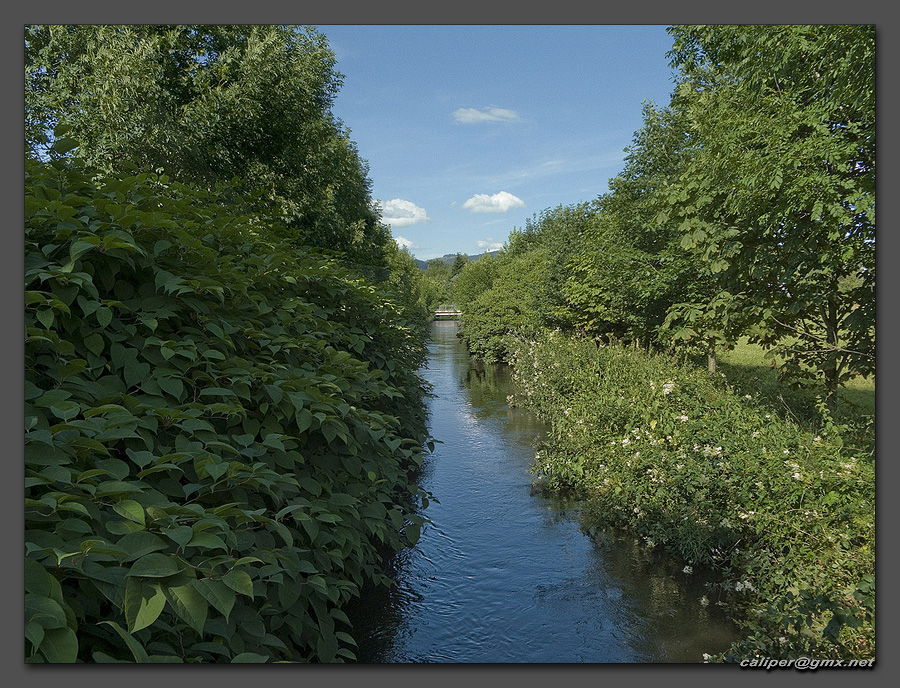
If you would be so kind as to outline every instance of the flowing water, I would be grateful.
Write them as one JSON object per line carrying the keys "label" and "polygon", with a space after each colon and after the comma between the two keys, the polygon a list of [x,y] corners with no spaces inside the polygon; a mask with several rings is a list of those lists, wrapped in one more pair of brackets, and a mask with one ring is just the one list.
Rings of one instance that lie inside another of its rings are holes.
{"label": "flowing water", "polygon": [[508,366],[483,366],[470,359],[456,335],[456,322],[439,320],[432,325],[429,362],[423,376],[433,385],[434,398],[430,400],[431,434],[440,443],[427,459],[420,483],[440,501],[426,508],[427,524],[416,547],[404,551],[395,560],[396,589],[365,591],[362,607],[353,614],[360,663],[452,662],[457,663],[598,663],[699,662],[703,653],[725,650],[739,635],[715,604],[700,603],[706,592],[702,581],[632,539],[603,535],[590,537],[579,528],[577,508],[533,494],[529,471],[535,444],[548,429],[525,409],[510,408],[506,397],[514,391]]}

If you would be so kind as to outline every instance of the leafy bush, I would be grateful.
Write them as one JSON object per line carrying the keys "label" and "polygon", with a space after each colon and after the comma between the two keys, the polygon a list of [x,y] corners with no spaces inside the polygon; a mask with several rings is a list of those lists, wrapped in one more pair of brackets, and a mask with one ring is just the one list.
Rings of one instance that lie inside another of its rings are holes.
{"label": "leafy bush", "polygon": [[376,288],[354,279],[326,255],[286,246],[272,230],[232,215],[216,198],[148,174],[96,179],[73,164],[26,162],[25,235],[25,547],[26,659],[30,662],[179,662],[337,661],[354,658],[344,605],[366,580],[384,581],[383,557],[416,541],[423,518],[416,509],[428,501],[414,480],[426,440],[423,380],[415,373],[425,354],[404,314]]}
{"label": "leafy bush", "polygon": [[553,423],[552,437],[538,452],[533,470],[548,490],[573,490],[588,499],[590,518],[598,524],[633,529],[651,546],[661,546],[681,557],[688,566],[714,567],[723,573],[721,589],[748,626],[748,642],[734,648],[730,657],[746,657],[754,652],[774,658],[814,651],[820,656],[859,657],[874,653],[874,466],[870,455],[846,450],[841,438],[846,429],[833,424],[823,404],[818,434],[803,432],[791,419],[783,418],[751,396],[739,396],[719,378],[665,356],[605,346],[551,332],[535,339],[520,341],[514,348],[513,364],[518,388],[515,400]]}

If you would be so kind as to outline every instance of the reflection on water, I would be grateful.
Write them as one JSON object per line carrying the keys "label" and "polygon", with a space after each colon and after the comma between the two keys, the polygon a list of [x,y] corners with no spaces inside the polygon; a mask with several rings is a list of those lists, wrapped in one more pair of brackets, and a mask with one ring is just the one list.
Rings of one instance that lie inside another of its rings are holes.
{"label": "reflection on water", "polygon": [[419,544],[395,557],[395,589],[366,591],[361,607],[353,613],[360,662],[490,662],[697,662],[703,653],[724,650],[738,635],[713,605],[702,606],[703,584],[631,540],[605,536],[589,537],[580,530],[575,509],[532,494],[529,469],[536,442],[547,430],[527,410],[508,407],[506,399],[513,389],[508,367],[481,365],[471,360],[456,336],[456,322],[434,322],[426,376],[436,397],[430,400],[431,432],[438,443],[423,472],[422,485],[439,500],[425,511],[432,522],[423,529]]}

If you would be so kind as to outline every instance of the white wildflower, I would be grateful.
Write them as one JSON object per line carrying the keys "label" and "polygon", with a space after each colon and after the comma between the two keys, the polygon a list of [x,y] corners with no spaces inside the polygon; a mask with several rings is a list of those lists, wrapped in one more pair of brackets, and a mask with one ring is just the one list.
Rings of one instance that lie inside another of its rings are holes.
{"label": "white wildflower", "polygon": [[691,574],[693,573],[693,569],[690,565],[686,565],[683,569],[683,573],[687,574]]}

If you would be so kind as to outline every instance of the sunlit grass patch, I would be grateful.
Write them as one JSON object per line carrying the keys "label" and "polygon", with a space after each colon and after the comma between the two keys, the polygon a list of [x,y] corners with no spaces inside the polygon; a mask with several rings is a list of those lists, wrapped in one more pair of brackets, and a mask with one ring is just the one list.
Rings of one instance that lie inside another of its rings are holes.
{"label": "sunlit grass patch", "polygon": [[[825,395],[824,385],[805,383],[802,388],[793,388],[784,381],[779,381],[778,370],[782,360],[759,345],[748,342],[746,338],[741,338],[731,350],[721,352],[719,356],[720,369],[730,384],[743,391],[752,393],[754,390],[782,411],[790,410],[797,420],[806,423],[814,419],[816,397]],[[838,390],[838,405],[836,418],[840,420],[851,420],[866,416],[875,416],[875,380],[873,375],[867,378],[857,377]]]}

